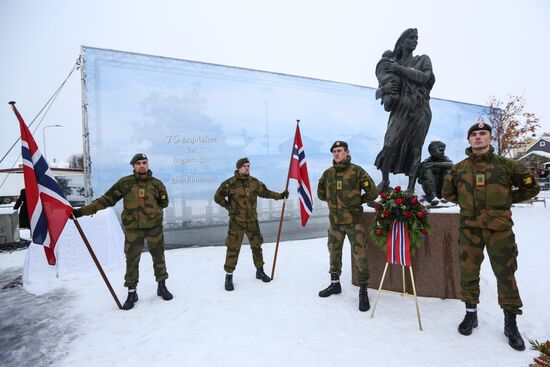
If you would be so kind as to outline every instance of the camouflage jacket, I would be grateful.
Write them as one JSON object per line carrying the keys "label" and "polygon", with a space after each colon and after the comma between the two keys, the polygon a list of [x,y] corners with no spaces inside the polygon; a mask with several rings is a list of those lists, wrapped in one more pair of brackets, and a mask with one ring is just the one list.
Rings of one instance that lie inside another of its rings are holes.
{"label": "camouflage jacket", "polygon": [[274,192],[267,189],[266,185],[257,179],[251,176],[241,177],[237,171],[235,171],[235,175],[221,183],[214,196],[215,202],[228,210],[230,218],[238,222],[253,222],[258,220],[257,211],[257,196],[279,200],[283,198],[281,193]]}
{"label": "camouflage jacket", "polygon": [[445,178],[442,194],[448,200],[460,205],[460,223],[461,227],[484,228],[494,230],[506,230],[511,229],[513,222],[511,218],[511,205],[534,197],[541,190],[534,178],[523,165],[511,159],[505,158],[494,153],[494,148],[490,147],[489,152],[478,155],[474,154],[470,148],[466,149],[467,158],[453,166],[450,172]]}
{"label": "camouflage jacket", "polygon": [[[318,184],[317,195],[320,200],[327,201],[329,209],[329,216],[331,224],[355,224],[362,222],[362,215],[363,211],[362,204],[375,199],[378,194],[378,190],[375,185],[374,182],[364,169],[357,165],[351,163],[351,156],[348,156],[344,162],[340,163],[333,162],[333,166],[326,170],[323,174]],[[361,195],[362,190],[366,193]]]}
{"label": "camouflage jacket", "polygon": [[89,215],[94,214],[98,211],[114,205],[121,199],[123,199],[123,211],[121,217],[123,225],[126,229],[147,229],[162,225],[163,219],[163,209],[168,206],[168,196],[167,191],[163,183],[152,176],[150,169],[143,177],[136,173],[119,179],[104,195],[96,199],[89,204],[81,208],[82,215]]}

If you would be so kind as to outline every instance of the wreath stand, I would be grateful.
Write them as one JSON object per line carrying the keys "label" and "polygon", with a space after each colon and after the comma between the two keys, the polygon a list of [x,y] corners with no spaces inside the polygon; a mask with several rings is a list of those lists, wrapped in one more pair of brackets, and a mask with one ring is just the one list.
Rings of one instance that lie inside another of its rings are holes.
{"label": "wreath stand", "polygon": [[[378,290],[377,297],[371,314],[371,318],[373,318],[376,310],[377,305],[379,301],[380,295],[382,291],[390,293],[398,294],[404,296],[413,296],[415,300],[418,322],[420,331],[423,331],[418,301],[415,284],[412,266],[408,266],[410,273],[411,281],[413,290],[413,294],[406,293],[405,274],[405,265],[401,265],[402,269],[403,292],[399,292],[388,290],[381,289],[382,288],[389,264],[391,263],[386,262],[386,263],[381,280]],[[390,265],[396,265],[395,263]]]}

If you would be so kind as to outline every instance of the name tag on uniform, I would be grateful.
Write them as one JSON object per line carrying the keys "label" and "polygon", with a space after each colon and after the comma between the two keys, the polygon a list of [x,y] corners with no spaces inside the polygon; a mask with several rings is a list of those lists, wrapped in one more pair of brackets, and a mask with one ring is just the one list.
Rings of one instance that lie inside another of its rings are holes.
{"label": "name tag on uniform", "polygon": [[245,195],[248,196],[249,196],[249,188],[245,188]]}
{"label": "name tag on uniform", "polygon": [[342,190],[343,184],[342,180],[338,180],[336,183],[336,186],[337,190]]}
{"label": "name tag on uniform", "polygon": [[145,196],[145,190],[144,188],[140,188],[138,194],[139,198],[144,198]]}
{"label": "name tag on uniform", "polygon": [[483,173],[480,173],[476,174],[476,187],[485,187],[485,174]]}

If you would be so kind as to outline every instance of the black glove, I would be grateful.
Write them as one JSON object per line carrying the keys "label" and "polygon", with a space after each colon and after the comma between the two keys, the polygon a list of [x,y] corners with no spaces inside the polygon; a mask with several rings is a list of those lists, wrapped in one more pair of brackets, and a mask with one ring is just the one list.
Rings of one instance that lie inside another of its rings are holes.
{"label": "black glove", "polygon": [[72,220],[74,215],[74,218],[79,218],[83,216],[83,213],[82,213],[80,208],[76,208],[75,210],[74,208],[72,212],[73,216],[70,216],[70,217]]}
{"label": "black glove", "polygon": [[283,198],[283,199],[287,199],[289,197],[289,193],[288,190],[286,190],[281,193],[281,194]]}

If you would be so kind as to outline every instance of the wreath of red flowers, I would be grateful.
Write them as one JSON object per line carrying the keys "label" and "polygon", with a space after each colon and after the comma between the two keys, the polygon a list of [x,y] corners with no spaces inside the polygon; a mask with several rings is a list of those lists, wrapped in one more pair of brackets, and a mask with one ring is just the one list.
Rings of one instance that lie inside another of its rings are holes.
{"label": "wreath of red flowers", "polygon": [[396,186],[391,192],[384,191],[379,194],[380,198],[374,207],[376,212],[375,216],[374,223],[369,229],[369,233],[376,246],[385,250],[387,239],[391,226],[395,220],[404,222],[407,226],[411,245],[411,253],[414,253],[416,249],[423,243],[423,238],[431,232],[431,227],[427,219],[428,215],[428,211],[420,202],[417,196],[401,190],[401,186]]}

